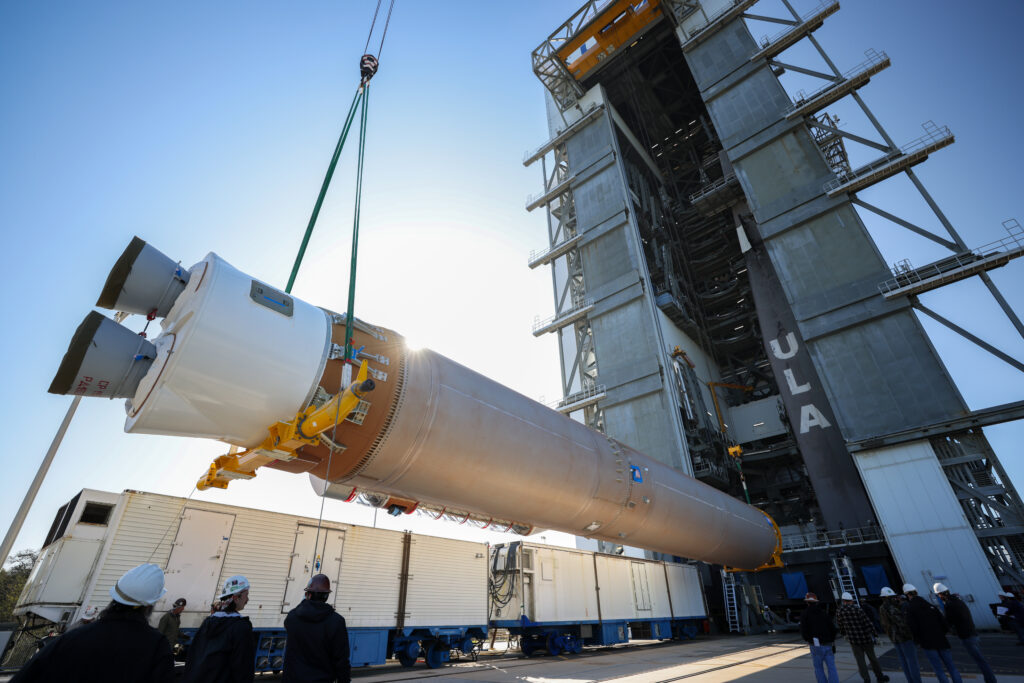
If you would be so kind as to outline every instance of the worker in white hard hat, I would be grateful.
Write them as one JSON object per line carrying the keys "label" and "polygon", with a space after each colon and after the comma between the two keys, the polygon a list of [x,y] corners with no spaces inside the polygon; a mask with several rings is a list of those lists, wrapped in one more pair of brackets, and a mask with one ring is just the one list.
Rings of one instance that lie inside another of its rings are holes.
{"label": "worker in white hard hat", "polygon": [[1024,645],[1024,604],[1021,603],[1012,592],[1006,591],[1001,591],[999,595],[1001,602],[1000,607],[1004,612],[999,616],[1004,616],[1008,625],[1014,630],[1018,637],[1017,645]]}
{"label": "worker in white hard hat", "polygon": [[881,625],[893,644],[900,662],[901,667],[909,683],[921,683],[920,667],[917,656],[916,646],[906,618],[906,604],[903,595],[897,593],[887,585],[881,589],[880,594],[883,600],[880,612]]}
{"label": "worker in white hard hat", "polygon": [[980,650],[979,637],[969,608],[959,596],[952,593],[946,585],[937,581],[933,586],[933,591],[944,603],[946,620],[961,641],[970,656],[977,664],[984,677],[985,683],[996,683],[996,678],[989,665]]}
{"label": "worker in white hard hat", "polygon": [[99,615],[99,609],[94,606],[87,606],[82,612],[79,619],[74,624],[67,628],[65,632],[70,631],[95,621]]}
{"label": "worker in white hard hat", "polygon": [[251,683],[255,674],[255,641],[250,620],[239,613],[248,604],[250,584],[246,576],[236,575],[226,579],[219,595],[217,610],[204,620],[188,647],[184,680],[188,683],[204,683],[211,680],[220,683]]}
{"label": "worker in white hard hat", "polygon": [[[920,595],[909,584],[904,586],[904,591],[910,597],[907,608],[907,621],[916,642],[924,651],[934,671],[939,683],[962,683],[960,675],[953,662],[951,648],[946,636],[948,625],[942,612],[933,604]],[[950,677],[947,677],[943,667],[948,671]]]}
{"label": "worker in white hard hat", "polygon": [[865,683],[871,683],[865,656],[870,661],[871,667],[879,683],[887,682],[890,678],[883,672],[877,658],[874,648],[875,638],[877,634],[870,618],[856,602],[852,594],[844,591],[841,596],[842,604],[836,612],[836,621],[839,629],[846,637],[851,647],[860,675]]}
{"label": "worker in white hard hat", "polygon": [[174,665],[170,647],[162,636],[147,623],[154,605],[165,592],[163,571],[156,565],[147,563],[131,569],[118,579],[110,589],[112,600],[95,621],[69,631],[49,643],[12,678],[10,683],[25,683],[58,681],[62,683],[149,682],[168,683],[174,679]]}

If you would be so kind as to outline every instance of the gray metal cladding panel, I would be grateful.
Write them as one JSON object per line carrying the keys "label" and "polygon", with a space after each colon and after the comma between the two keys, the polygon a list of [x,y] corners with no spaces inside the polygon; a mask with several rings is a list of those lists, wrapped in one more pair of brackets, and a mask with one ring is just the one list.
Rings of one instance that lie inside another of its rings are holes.
{"label": "gray metal cladding panel", "polygon": [[667,401],[664,390],[639,397],[628,402],[609,407],[605,411],[605,423],[607,435],[647,455],[684,472],[689,472],[690,468],[682,463],[682,456],[674,438],[675,427],[670,417],[672,408]]}
{"label": "gray metal cladding panel", "polygon": [[656,338],[650,324],[650,315],[646,308],[647,301],[641,298],[591,319],[591,327],[593,331],[600,381],[608,386],[616,386],[659,371],[657,359],[658,350]]}
{"label": "gray metal cladding panel", "polygon": [[570,167],[573,172],[578,172],[593,162],[611,146],[613,141],[609,133],[609,125],[606,113],[597,117],[590,123],[570,137],[565,143]]}
{"label": "gray metal cladding panel", "polygon": [[834,177],[824,160],[820,151],[804,127],[789,132],[734,163],[737,175],[748,199],[748,203],[758,223],[765,222],[822,194],[824,183]]}
{"label": "gray metal cladding panel", "polygon": [[[636,268],[625,230],[628,224],[623,223],[622,228],[609,231],[579,248],[582,259],[588,293],[600,290],[602,283],[611,282]],[[577,216],[583,208],[577,201]]]}
{"label": "gray metal cladding panel", "polygon": [[687,62],[699,88],[703,91],[749,61],[750,56],[757,52],[757,46],[743,20],[737,19],[721,28],[712,36],[686,54]]}
{"label": "gray metal cladding panel", "polygon": [[968,411],[956,388],[933,351],[923,329],[911,311],[905,310],[811,341],[808,345],[846,440],[858,440],[902,430],[963,415]]}
{"label": "gray metal cladding panel", "polygon": [[791,105],[791,100],[766,64],[737,84],[707,102],[709,112],[725,148],[729,149],[774,124],[782,118],[784,113]]}
{"label": "gray metal cladding panel", "polygon": [[867,297],[878,295],[877,284],[890,276],[852,204],[847,203],[831,211],[823,214],[765,242],[773,263],[798,320],[803,320]]}
{"label": "gray metal cladding panel", "polygon": [[573,192],[575,201],[577,221],[577,230],[582,233],[600,224],[610,215],[621,209],[625,192],[617,164],[612,164],[582,183],[573,185]]}

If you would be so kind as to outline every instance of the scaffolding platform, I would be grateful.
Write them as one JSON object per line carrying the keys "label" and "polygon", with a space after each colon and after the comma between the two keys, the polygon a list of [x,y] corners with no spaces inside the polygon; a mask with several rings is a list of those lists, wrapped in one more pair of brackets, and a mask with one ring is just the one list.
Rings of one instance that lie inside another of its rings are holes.
{"label": "scaffolding platform", "polygon": [[541,265],[545,265],[558,258],[571,250],[580,242],[582,235],[577,234],[557,244],[553,245],[547,249],[539,251],[532,251],[528,260],[528,266],[533,269]]}
{"label": "scaffolding platform", "polygon": [[700,191],[689,196],[690,203],[704,215],[712,215],[730,207],[742,194],[736,175],[732,173],[703,187]]}
{"label": "scaffolding platform", "polygon": [[751,62],[764,58],[773,58],[809,34],[821,27],[825,19],[838,11],[840,7],[838,0],[825,0],[812,10],[801,17],[800,21],[781,33],[769,39],[764,39],[761,44],[763,48],[750,58]]}
{"label": "scaffolding platform", "polygon": [[809,94],[800,93],[796,101],[786,115],[786,119],[790,120],[817,112],[867,84],[874,75],[891,66],[891,61],[887,53],[870,49],[865,52],[866,59],[846,72],[836,80]]}
{"label": "scaffolding platform", "polygon": [[546,205],[569,188],[572,182],[576,179],[576,175],[573,174],[558,183],[546,191],[538,195],[531,196],[527,199],[526,210],[529,212],[535,209]]}
{"label": "scaffolding platform", "polygon": [[691,30],[688,34],[686,42],[682,44],[682,50],[687,53],[712,35],[725,24],[739,16],[757,2],[757,0],[733,0],[732,4],[726,6],[710,17],[706,23]]}
{"label": "scaffolding platform", "polygon": [[607,397],[606,386],[602,384],[598,384],[581,391],[569,395],[558,401],[552,403],[549,407],[567,415],[578,410],[591,406]]}
{"label": "scaffolding platform", "polygon": [[931,153],[953,143],[956,139],[947,126],[940,127],[930,121],[923,124],[925,135],[873,162],[848,172],[841,173],[834,179],[823,184],[823,190],[830,198],[845,193],[853,193],[899,173],[926,160]]}
{"label": "scaffolding platform", "polygon": [[560,314],[542,320],[537,318],[533,326],[533,335],[536,337],[542,336],[543,334],[556,331],[583,318],[594,309],[595,305],[592,299],[585,299],[578,304]]}
{"label": "scaffolding platform", "polygon": [[951,283],[966,279],[982,272],[1001,267],[1011,260],[1024,256],[1024,229],[1015,218],[1002,223],[1008,232],[1008,237],[972,250],[960,253],[915,269],[905,260],[899,263],[893,270],[894,277],[879,284],[879,291],[887,300],[903,296],[914,295],[933,290]]}
{"label": "scaffolding platform", "polygon": [[578,131],[603,112],[605,104],[601,103],[593,106],[579,119],[570,124],[565,128],[558,132],[557,134],[535,150],[524,153],[523,165],[527,167],[542,157],[564,141],[576,134]]}

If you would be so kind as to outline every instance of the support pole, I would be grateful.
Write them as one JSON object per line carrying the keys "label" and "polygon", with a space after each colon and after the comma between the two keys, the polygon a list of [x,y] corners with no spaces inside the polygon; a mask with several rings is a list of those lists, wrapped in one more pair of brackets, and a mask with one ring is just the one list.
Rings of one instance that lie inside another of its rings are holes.
{"label": "support pole", "polygon": [[31,484],[0,547],[0,567],[6,564],[9,554],[52,462],[81,400],[81,395],[76,395],[71,403]]}

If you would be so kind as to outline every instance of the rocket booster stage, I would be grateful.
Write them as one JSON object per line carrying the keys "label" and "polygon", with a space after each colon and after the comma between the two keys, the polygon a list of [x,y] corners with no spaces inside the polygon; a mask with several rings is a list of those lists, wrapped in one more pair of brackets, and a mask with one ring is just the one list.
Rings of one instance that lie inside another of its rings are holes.
{"label": "rocket booster stage", "polygon": [[214,438],[246,450],[219,458],[198,485],[224,487],[229,480],[251,478],[260,466],[309,475],[317,493],[346,500],[361,499],[396,513],[415,511],[522,533],[541,527],[739,568],[755,569],[777,558],[779,542],[777,526],[764,513],[429,350],[410,351],[399,334],[354,320],[353,359],[344,359],[345,316],[320,309],[245,275],[212,253],[187,271],[136,237],[112,270],[97,305],[162,318],[162,332],[151,342],[93,311],[79,327],[51,386],[50,392],[126,398],[126,432]]}

